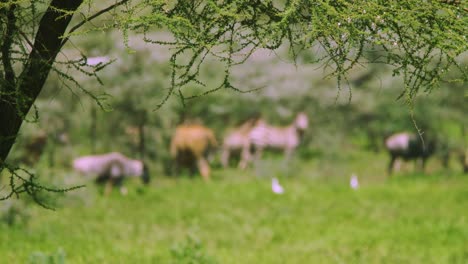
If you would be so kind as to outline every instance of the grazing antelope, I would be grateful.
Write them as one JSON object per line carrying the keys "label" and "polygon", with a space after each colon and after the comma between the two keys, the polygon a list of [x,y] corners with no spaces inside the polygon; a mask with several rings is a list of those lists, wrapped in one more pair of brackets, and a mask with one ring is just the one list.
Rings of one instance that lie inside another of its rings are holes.
{"label": "grazing antelope", "polygon": [[436,142],[433,140],[424,140],[424,144],[420,137],[416,134],[405,132],[400,132],[392,135],[385,140],[385,146],[391,157],[388,168],[389,175],[391,175],[396,161],[399,157],[406,161],[411,160],[415,160],[416,162],[420,162],[422,171],[424,171],[425,164],[428,158],[434,153],[436,146]]}
{"label": "grazing antelope", "polygon": [[125,127],[124,131],[130,143],[135,146],[139,144],[139,134],[140,132],[138,127],[132,126],[129,126]]}
{"label": "grazing antelope", "polygon": [[177,174],[180,166],[189,166],[193,170],[195,163],[204,180],[209,180],[210,176],[210,168],[207,157],[211,149],[217,147],[217,142],[212,130],[200,124],[193,123],[191,124],[183,124],[178,126],[173,137],[172,138],[170,146],[170,152],[173,159],[175,159]]}
{"label": "grazing antelope", "polygon": [[238,167],[242,169],[245,169],[250,158],[250,143],[249,134],[252,129],[256,124],[259,118],[253,118],[248,120],[240,126],[227,133],[228,134],[224,137],[222,149],[221,161],[224,168],[228,167],[229,163],[229,159],[232,152],[240,152],[240,159]]}
{"label": "grazing antelope", "polygon": [[31,166],[38,162],[41,156],[44,151],[47,144],[48,138],[46,132],[42,131],[36,135],[32,137],[28,140],[28,142],[24,147],[25,153],[20,157],[20,161],[30,166]]}
{"label": "grazing antelope", "polygon": [[269,125],[263,120],[259,120],[249,134],[250,143],[254,149],[254,157],[257,161],[261,157],[262,153],[265,148],[279,149],[284,151],[285,157],[289,159],[299,144],[305,131],[308,126],[308,116],[303,112],[297,113],[297,115],[293,123],[285,127],[278,127]]}
{"label": "grazing antelope", "polygon": [[116,185],[120,186],[121,193],[126,195],[126,189],[121,185],[125,177],[140,177],[142,181],[146,186],[149,183],[150,179],[147,167],[142,161],[130,159],[121,154],[116,152],[114,152],[105,154],[85,156],[78,158],[73,161],[73,168],[77,171],[83,174],[96,176],[96,183],[106,183],[105,191],[105,195],[108,195],[111,191],[113,186]]}

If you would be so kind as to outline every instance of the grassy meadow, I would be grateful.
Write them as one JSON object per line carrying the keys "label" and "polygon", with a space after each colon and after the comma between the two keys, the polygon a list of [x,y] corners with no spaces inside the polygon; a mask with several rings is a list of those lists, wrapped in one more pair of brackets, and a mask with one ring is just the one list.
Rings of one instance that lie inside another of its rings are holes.
{"label": "grassy meadow", "polygon": [[[49,171],[57,184],[66,185],[86,183],[88,187],[65,194],[51,201],[56,206],[56,211],[46,210],[31,203],[19,208],[16,214],[23,214],[23,220],[8,224],[4,221],[0,222],[0,254],[2,263],[468,263],[468,190],[468,176],[459,173],[459,169],[445,170],[438,166],[437,160],[430,160],[428,174],[414,173],[412,164],[407,164],[393,178],[387,178],[384,172],[387,159],[386,155],[362,152],[334,161],[317,158],[308,160],[295,159],[287,165],[279,158],[268,156],[253,168],[245,170],[214,168],[212,182],[204,183],[199,176],[172,178],[155,174],[149,188],[144,188],[139,181],[131,179],[126,182],[130,194],[122,196],[116,188],[110,197],[104,197],[101,190],[92,183],[62,168]],[[286,192],[282,196],[271,192],[271,177],[278,177]],[[360,177],[360,189],[354,190],[349,187],[349,178],[352,171]],[[9,203],[16,207],[14,198]]]}
{"label": "grassy meadow", "polygon": [[[39,175],[40,182],[48,186],[68,187],[86,183],[86,187],[62,195],[48,194],[47,204],[52,205],[56,211],[47,210],[30,201],[27,195],[0,202],[0,263],[253,263],[468,263],[468,175],[463,175],[454,154],[450,169],[442,169],[437,157],[431,158],[426,175],[413,172],[413,164],[407,164],[391,179],[386,174],[388,158],[383,151],[383,139],[392,133],[404,131],[416,132],[415,124],[427,135],[439,139],[441,152],[463,153],[468,143],[467,102],[466,83],[444,83],[430,94],[423,91],[409,104],[401,95],[405,88],[401,76],[394,76],[393,67],[366,62],[350,72],[340,88],[335,78],[327,78],[331,69],[316,61],[325,52],[317,46],[303,51],[293,60],[286,46],[274,51],[259,49],[242,65],[233,66],[229,82],[244,93],[226,89],[200,96],[223,83],[226,68],[216,58],[208,57],[200,70],[200,82],[189,83],[164,102],[171,89],[170,48],[146,44],[139,35],[128,35],[131,50],[126,46],[120,31],[95,31],[93,25],[87,34],[77,36],[59,53],[59,61],[105,56],[114,62],[98,72],[99,80],[65,65],[55,65],[77,80],[81,87],[58,74],[52,72],[36,103],[39,117],[32,108],[9,157],[12,164],[20,164],[21,157],[29,155],[24,147],[38,134],[47,134],[48,141],[39,163],[28,170]],[[298,112],[306,112],[311,122],[294,159],[288,164],[279,156],[268,154],[255,166],[244,171],[213,166],[212,182],[204,183],[200,176],[171,178],[164,172],[170,160],[169,143],[176,126],[186,119],[198,119],[214,131],[220,143],[227,130],[258,114],[275,126],[289,125]],[[127,179],[128,196],[122,196],[117,189],[107,198],[93,182],[72,172],[70,162],[78,156],[117,151],[133,158],[140,157],[137,135],[127,132],[140,126],[145,128],[145,161],[150,164],[153,178],[147,189],[136,179]],[[273,194],[270,180],[277,177],[286,190],[282,195]],[[350,189],[349,180],[353,172],[359,176],[360,189]],[[7,192],[8,177],[4,171],[0,178],[0,194]],[[163,32],[154,32],[150,39],[171,41],[171,36]],[[468,56],[463,56],[463,66],[468,62]],[[181,100],[180,94],[192,99]],[[165,105],[156,111],[162,101]]]}

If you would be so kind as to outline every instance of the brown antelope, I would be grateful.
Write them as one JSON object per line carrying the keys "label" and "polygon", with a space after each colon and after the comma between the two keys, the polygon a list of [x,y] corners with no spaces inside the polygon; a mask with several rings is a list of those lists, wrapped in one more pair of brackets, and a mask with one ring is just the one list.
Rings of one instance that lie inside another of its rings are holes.
{"label": "brown antelope", "polygon": [[209,180],[210,176],[210,168],[207,157],[211,149],[217,147],[217,142],[212,130],[200,124],[193,123],[191,124],[182,124],[177,127],[171,141],[170,148],[170,152],[173,159],[175,159],[177,174],[180,166],[190,166],[192,169],[196,163],[196,165],[204,180]]}
{"label": "brown antelope", "polygon": [[41,131],[36,135],[34,136],[29,139],[27,144],[24,147],[25,152],[20,159],[20,161],[30,166],[31,166],[38,162],[46,147],[48,139],[46,132],[42,131]]}
{"label": "brown antelope", "polygon": [[124,131],[129,141],[132,145],[136,146],[138,145],[140,140],[139,138],[140,132],[138,127],[132,126],[129,126],[125,127]]}
{"label": "brown antelope", "polygon": [[145,185],[149,183],[150,179],[147,167],[142,161],[130,159],[121,154],[116,152],[114,152],[105,154],[85,156],[78,158],[73,161],[73,169],[85,175],[96,176],[96,183],[106,183],[105,191],[105,195],[109,195],[114,185],[120,186],[122,194],[126,194],[126,189],[121,185],[125,177],[140,177]]}
{"label": "brown antelope", "polygon": [[308,126],[308,116],[303,112],[297,113],[297,115],[293,123],[284,127],[278,127],[269,125],[263,120],[259,120],[249,134],[250,143],[254,150],[254,157],[257,161],[261,157],[263,150],[266,148],[278,149],[283,150],[286,158],[289,159],[299,144],[304,133]]}
{"label": "brown antelope", "polygon": [[240,159],[238,167],[242,169],[245,169],[249,160],[251,159],[250,154],[250,143],[249,134],[252,129],[256,124],[259,118],[253,118],[248,120],[240,126],[228,132],[224,138],[223,142],[221,158],[221,162],[224,168],[228,167],[229,163],[229,159],[232,152],[240,152]]}

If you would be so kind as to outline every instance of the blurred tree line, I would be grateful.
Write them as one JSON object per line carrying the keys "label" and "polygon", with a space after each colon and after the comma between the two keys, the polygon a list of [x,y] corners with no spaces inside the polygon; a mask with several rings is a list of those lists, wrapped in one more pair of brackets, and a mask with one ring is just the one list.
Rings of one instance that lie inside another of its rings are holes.
{"label": "blurred tree line", "polygon": [[[66,132],[70,141],[65,144],[56,144],[58,155],[50,159],[52,165],[56,160],[66,167],[75,156],[112,151],[120,151],[130,156],[148,159],[161,169],[169,164],[168,144],[175,126],[185,119],[197,119],[215,131],[220,142],[226,130],[240,124],[252,116],[261,115],[274,125],[288,125],[298,111],[304,111],[309,115],[311,123],[304,139],[304,146],[300,148],[300,155],[305,158],[338,154],[360,149],[382,151],[384,137],[399,131],[416,131],[415,124],[422,132],[437,136],[444,147],[451,150],[462,149],[465,144],[462,129],[467,126],[468,107],[464,83],[444,83],[442,87],[431,94],[422,94],[410,105],[401,97],[403,82],[398,78],[391,78],[391,68],[373,64],[351,71],[348,83],[339,90],[334,79],[323,79],[325,72],[312,62],[321,52],[313,54],[305,52],[299,55],[297,67],[286,62],[290,58],[286,48],[275,54],[265,51],[259,51],[241,67],[233,71],[233,82],[236,86],[253,92],[241,93],[231,90],[224,90],[182,101],[177,97],[170,98],[161,109],[157,107],[170,87],[170,64],[163,58],[167,48],[150,46],[135,42],[135,53],[128,54],[123,45],[112,45],[116,40],[116,34],[94,33],[80,41],[94,44],[85,46],[84,53],[95,56],[106,56],[116,61],[103,70],[100,77],[104,85],[98,87],[92,79],[82,75],[79,80],[85,88],[97,94],[104,94],[109,111],[101,111],[92,98],[82,97],[63,89],[64,84],[58,75],[52,74],[47,82],[48,89],[43,91],[38,100],[38,106],[41,110],[39,124],[29,124],[24,128],[22,136],[26,137],[39,127],[50,135]],[[211,82],[206,83],[207,87],[214,86],[223,75],[223,70],[215,60],[208,60],[199,73]],[[194,85],[185,88],[188,96],[202,94],[204,89]],[[49,158],[54,152],[49,148]]]}

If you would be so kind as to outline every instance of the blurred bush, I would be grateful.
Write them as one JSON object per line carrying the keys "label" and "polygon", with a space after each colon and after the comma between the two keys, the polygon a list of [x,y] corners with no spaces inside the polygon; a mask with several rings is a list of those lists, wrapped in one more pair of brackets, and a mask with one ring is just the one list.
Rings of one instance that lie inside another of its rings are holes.
{"label": "blurred bush", "polygon": [[40,252],[35,252],[30,255],[28,264],[65,264],[66,262],[66,255],[63,249],[58,249],[57,252],[49,254],[49,253]]}
{"label": "blurred bush", "polygon": [[0,209],[0,221],[8,226],[19,225],[26,225],[28,222],[31,216],[25,203],[23,200],[15,199],[9,199],[2,202]]}

